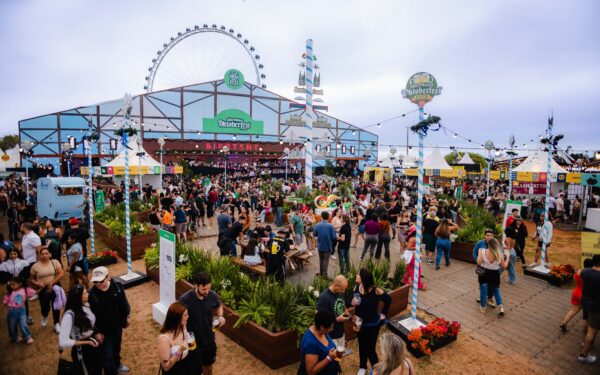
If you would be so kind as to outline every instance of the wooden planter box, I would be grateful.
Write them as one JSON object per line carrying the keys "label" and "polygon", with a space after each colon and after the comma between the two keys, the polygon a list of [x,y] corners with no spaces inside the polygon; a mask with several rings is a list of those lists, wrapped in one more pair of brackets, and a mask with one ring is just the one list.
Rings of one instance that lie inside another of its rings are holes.
{"label": "wooden planter box", "polygon": [[454,242],[451,247],[450,255],[452,259],[456,259],[462,261],[474,264],[476,263],[473,258],[473,249],[475,245],[472,243]]}
{"label": "wooden planter box", "polygon": [[149,214],[152,212],[149,210],[141,212],[137,212],[137,217],[140,222],[148,222],[149,220]]}
{"label": "wooden planter box", "polygon": [[[272,369],[277,369],[298,362],[300,357],[298,333],[292,329],[274,333],[250,321],[240,328],[232,328],[239,317],[237,313],[228,307],[224,305],[224,315],[226,319],[226,325],[221,328],[221,332],[237,343]],[[408,303],[409,287],[405,285],[390,292],[392,302],[388,314],[388,318],[397,315],[406,309]],[[176,293],[177,299],[182,294],[194,287],[190,282],[180,280],[176,282]],[[155,283],[159,283],[158,269],[150,270],[146,265],[146,273]],[[346,339],[354,338],[356,334],[352,328],[352,324],[349,320],[345,325]]]}
{"label": "wooden planter box", "polygon": [[[113,250],[117,251],[120,257],[125,260],[127,259],[126,246],[126,241],[125,237],[115,237],[110,235],[110,229],[102,223],[94,219],[94,226],[95,232],[104,242],[107,245]],[[153,231],[152,233],[137,235],[131,237],[131,256],[133,260],[142,258],[145,253],[145,249],[151,246],[151,244],[157,242],[157,234]]]}
{"label": "wooden planter box", "polygon": [[93,264],[88,260],[89,265],[89,269],[92,269],[101,266],[105,266],[115,264],[117,263],[117,259],[113,257],[109,257],[101,261],[99,261]]}
{"label": "wooden planter box", "polygon": [[[273,212],[271,210],[265,217],[265,222],[268,223],[274,223],[275,221],[275,216]],[[284,225],[289,224],[288,214],[284,213],[282,215],[282,219]]]}

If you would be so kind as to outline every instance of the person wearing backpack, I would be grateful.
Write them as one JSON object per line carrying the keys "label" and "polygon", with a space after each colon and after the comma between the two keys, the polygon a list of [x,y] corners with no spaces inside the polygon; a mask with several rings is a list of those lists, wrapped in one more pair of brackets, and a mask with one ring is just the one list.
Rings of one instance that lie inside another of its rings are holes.
{"label": "person wearing backpack", "polygon": [[116,282],[110,278],[108,269],[102,266],[94,269],[91,280],[94,285],[89,292],[89,301],[91,309],[96,318],[96,332],[95,339],[99,342],[101,355],[102,366],[105,375],[115,375],[118,373],[129,373],[129,368],[121,363],[121,358],[120,354],[123,330],[129,326],[130,320],[130,306],[123,287],[120,283]]}

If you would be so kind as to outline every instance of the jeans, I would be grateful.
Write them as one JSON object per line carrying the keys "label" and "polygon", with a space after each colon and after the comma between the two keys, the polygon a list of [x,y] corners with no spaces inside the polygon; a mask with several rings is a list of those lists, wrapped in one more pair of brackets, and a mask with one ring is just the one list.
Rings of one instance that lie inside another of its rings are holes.
{"label": "jeans", "polygon": [[258,218],[260,222],[265,222],[266,210],[262,210],[259,214],[259,218]]}
{"label": "jeans", "polygon": [[350,270],[350,266],[349,249],[338,248],[338,257],[340,270],[340,274],[342,274],[349,271]]}
{"label": "jeans", "polygon": [[371,367],[372,366],[379,362],[378,357],[376,350],[376,346],[379,332],[380,328],[380,325],[372,327],[361,327],[360,331],[357,334],[359,349],[359,367],[365,369],[367,368],[367,360],[371,363]]}
{"label": "jeans", "polygon": [[120,356],[122,336],[122,329],[120,328],[110,332],[104,333],[104,341],[100,347],[101,353],[102,367],[104,370],[105,375],[117,375],[117,370],[120,365],[121,358]]}
{"label": "jeans", "polygon": [[7,319],[9,335],[12,341],[16,342],[18,335],[18,329],[20,329],[23,334],[23,339],[28,340],[31,336],[26,320],[26,311],[24,306],[20,308],[9,308],[8,311]]}
{"label": "jeans", "polygon": [[376,259],[379,259],[381,255],[381,251],[384,246],[385,248],[385,257],[388,261],[390,258],[390,242],[391,238],[390,238],[389,234],[381,234],[383,235],[379,235],[375,256]]}
{"label": "jeans", "polygon": [[237,240],[233,240],[231,243],[230,251],[230,255],[234,257],[237,257]]}
{"label": "jeans", "polygon": [[450,257],[451,241],[448,239],[438,238],[436,242],[436,268],[439,268],[442,255],[442,252],[444,255],[447,267],[450,263]]}
{"label": "jeans", "polygon": [[274,212],[275,210],[275,225],[279,227],[281,227],[283,224],[283,207],[275,207]]}
{"label": "jeans", "polygon": [[[482,307],[486,307],[488,295],[488,285],[489,284],[485,283],[484,284],[480,284],[480,306]],[[502,300],[499,287],[494,287],[496,288],[492,288],[493,294],[495,298],[497,306],[498,305],[502,305]]]}
{"label": "jeans", "polygon": [[366,234],[365,237],[364,247],[362,253],[361,258],[364,258],[366,254],[367,248],[369,248],[370,257],[372,258],[376,246],[378,242],[378,235],[374,235]]}
{"label": "jeans", "polygon": [[331,254],[329,251],[319,251],[319,263],[320,275],[323,276],[327,277],[327,273],[329,261],[329,258]]}
{"label": "jeans", "polygon": [[45,291],[45,290],[38,292],[38,298],[40,303],[41,309],[41,313],[43,317],[48,317],[50,310],[52,311],[53,320],[54,324],[60,323],[60,310],[54,310],[52,305],[55,298],[54,294]]}
{"label": "jeans", "polygon": [[508,271],[508,282],[511,283],[515,283],[516,281],[515,261],[516,257],[516,253],[515,249],[511,249],[510,252],[509,264],[507,269]]}

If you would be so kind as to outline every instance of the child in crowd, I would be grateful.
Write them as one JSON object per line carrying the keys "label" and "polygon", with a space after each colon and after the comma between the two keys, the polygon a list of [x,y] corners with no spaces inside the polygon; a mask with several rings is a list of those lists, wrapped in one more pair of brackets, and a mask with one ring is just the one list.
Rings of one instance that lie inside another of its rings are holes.
{"label": "child in crowd", "polygon": [[[3,303],[8,306],[8,312],[7,321],[9,334],[13,343],[18,343],[23,341],[23,338],[28,345],[33,343],[33,339],[27,325],[25,303],[28,297],[32,297],[36,294],[34,290],[28,287],[24,288],[23,285],[23,280],[19,277],[13,277],[9,282],[10,290],[4,297]],[[24,337],[18,337],[18,329],[20,329]]]}

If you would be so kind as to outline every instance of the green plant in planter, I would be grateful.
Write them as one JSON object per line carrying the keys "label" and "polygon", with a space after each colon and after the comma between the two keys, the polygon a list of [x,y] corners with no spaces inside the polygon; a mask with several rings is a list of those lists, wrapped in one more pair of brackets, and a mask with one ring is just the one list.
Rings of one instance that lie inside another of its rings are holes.
{"label": "green plant in planter", "polygon": [[190,280],[193,275],[192,271],[192,267],[190,263],[186,263],[186,264],[177,265],[175,271],[175,279],[176,281],[183,280]]}
{"label": "green plant in planter", "polygon": [[402,286],[402,281],[406,268],[406,267],[405,263],[403,259],[400,259],[396,264],[393,274],[392,278],[391,287],[393,289],[395,289],[401,286]]}
{"label": "green plant in planter", "polygon": [[157,269],[159,266],[160,253],[159,252],[158,245],[154,245],[146,249],[143,258],[147,265],[149,269]]}
{"label": "green plant in planter", "polygon": [[242,299],[239,304],[237,311],[239,317],[233,328],[237,328],[245,324],[250,320],[261,326],[266,327],[274,315],[272,307],[263,303],[258,297],[258,294],[254,294],[250,299]]}
{"label": "green plant in planter", "polygon": [[371,258],[365,262],[363,266],[369,270],[373,274],[374,284],[379,287],[385,289],[389,289],[391,285],[389,281],[390,262],[386,260],[381,262],[380,262]]}
{"label": "green plant in planter", "polygon": [[236,309],[237,307],[237,302],[235,298],[235,294],[233,290],[221,290],[220,292],[219,290],[219,295],[222,302],[224,304],[232,308],[232,309]]}
{"label": "green plant in planter", "polygon": [[498,225],[494,216],[489,212],[483,208],[475,205],[462,202],[459,212],[467,224],[457,232],[458,237],[457,242],[474,243],[484,238],[484,233],[486,229],[491,228],[495,230],[495,236],[500,236],[502,232],[501,226]]}

